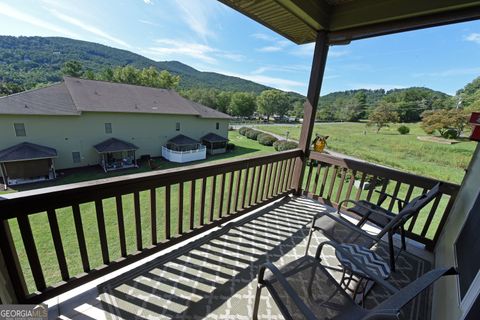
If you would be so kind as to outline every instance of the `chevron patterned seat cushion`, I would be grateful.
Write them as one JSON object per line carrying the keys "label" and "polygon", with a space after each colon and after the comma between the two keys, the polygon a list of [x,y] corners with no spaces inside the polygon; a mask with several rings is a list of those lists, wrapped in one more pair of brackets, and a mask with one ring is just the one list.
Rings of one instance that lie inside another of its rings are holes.
{"label": "chevron patterned seat cushion", "polygon": [[[390,269],[388,264],[377,254],[371,250],[362,246],[355,244],[341,244],[340,247],[344,250],[350,253],[351,256],[356,260],[357,264],[361,264],[370,272],[375,274],[384,279],[387,279],[390,275]],[[352,262],[349,258],[344,256],[341,251],[336,251],[336,255],[341,264],[346,268],[355,274],[361,277],[368,278],[361,269],[358,268],[356,264]]]}

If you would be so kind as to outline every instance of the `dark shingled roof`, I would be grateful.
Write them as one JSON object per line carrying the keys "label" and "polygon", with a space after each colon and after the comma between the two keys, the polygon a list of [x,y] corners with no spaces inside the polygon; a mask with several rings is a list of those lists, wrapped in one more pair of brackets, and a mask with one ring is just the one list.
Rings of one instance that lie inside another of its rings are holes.
{"label": "dark shingled roof", "polygon": [[100,153],[116,152],[125,151],[137,150],[138,148],[137,146],[131,143],[127,142],[115,138],[111,138],[109,139],[104,141],[94,146],[95,149]]}
{"label": "dark shingled roof", "polygon": [[179,135],[178,135],[167,141],[170,143],[178,145],[184,145],[199,144],[200,142],[196,140],[181,134]]}
{"label": "dark shingled roof", "polygon": [[172,90],[109,82],[81,79],[69,77],[64,77],[64,82],[44,88],[24,92],[0,98],[0,114],[51,115],[79,115],[83,112],[112,112],[186,115],[197,116],[203,118],[230,119],[228,115],[181,97],[176,91]]}
{"label": "dark shingled roof", "polygon": [[57,157],[57,153],[56,149],[48,147],[27,142],[21,143],[0,151],[0,162],[20,161],[25,160],[33,160],[38,159],[53,158]]}
{"label": "dark shingled roof", "polygon": [[209,133],[201,138],[202,142],[204,140],[210,142],[223,142],[230,141],[226,138],[221,136],[214,133]]}

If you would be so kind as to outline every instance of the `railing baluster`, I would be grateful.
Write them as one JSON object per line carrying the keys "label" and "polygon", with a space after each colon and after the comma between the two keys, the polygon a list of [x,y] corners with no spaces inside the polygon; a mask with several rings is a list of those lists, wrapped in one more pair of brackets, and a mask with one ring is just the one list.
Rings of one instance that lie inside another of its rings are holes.
{"label": "railing baluster", "polygon": [[266,180],[267,178],[268,164],[265,164],[263,169],[262,180],[262,185],[260,188],[260,192],[259,196],[260,198],[260,202],[263,202],[265,198],[265,189],[267,186]]}
{"label": "railing baluster", "polygon": [[97,224],[98,229],[101,248],[102,254],[103,264],[108,265],[110,261],[109,258],[109,253],[108,249],[106,233],[105,224],[103,205],[103,204],[101,199],[95,201],[95,208],[96,212]]}
{"label": "railing baluster", "polygon": [[322,180],[321,187],[319,192],[319,196],[322,197],[323,197],[326,186],[326,184],[328,176],[329,171],[331,166],[329,165],[327,165],[325,170],[324,173]]}
{"label": "railing baluster", "polygon": [[66,281],[70,278],[69,275],[65,254],[58,224],[56,213],[54,209],[49,209],[47,213],[49,223],[55,250],[59,267],[63,280]]}
{"label": "railing baluster", "polygon": [[397,180],[397,182],[394,189],[392,196],[393,196],[390,202],[387,210],[391,212],[396,201],[395,199],[398,195],[401,186],[401,182],[398,182]]}
{"label": "railing baluster", "polygon": [[190,230],[193,230],[195,226],[195,203],[196,185],[196,181],[194,178],[192,181],[191,179],[190,190]]}
{"label": "railing baluster", "polygon": [[[417,214],[413,216],[413,218],[409,221],[411,221],[409,226],[408,229],[409,232],[413,232],[413,229],[416,223],[418,216],[422,213],[417,213]],[[425,188],[422,190],[422,194],[426,193],[427,192],[427,188]]]}
{"label": "railing baluster", "polygon": [[229,181],[227,206],[226,211],[226,215],[229,215],[231,212],[231,207],[232,201],[233,191],[235,172],[233,171],[231,171],[229,175]]}
{"label": "railing baluster", "polygon": [[260,182],[263,174],[263,166],[261,165],[259,166],[258,167],[258,174],[256,180],[255,188],[254,193],[253,204],[257,204],[258,202],[258,194],[260,186]]}
{"label": "railing baluster", "polygon": [[285,167],[283,172],[282,177],[280,188],[282,193],[286,190],[285,185],[286,177],[289,171],[290,162],[287,160],[285,160]]}
{"label": "railing baluster", "polygon": [[89,260],[87,250],[84,233],[80,210],[79,204],[72,205],[72,210],[74,221],[77,239],[84,272],[89,272],[90,270]]}
{"label": "railing baluster", "polygon": [[276,162],[272,165],[274,165],[274,170],[271,181],[271,188],[270,193],[271,191],[271,197],[275,196],[275,188],[277,173],[279,164],[280,163]]}
{"label": "railing baluster", "polygon": [[207,178],[205,176],[203,179],[202,177],[201,194],[200,213],[200,226],[204,225],[205,224],[204,217],[205,219],[205,214],[206,188],[206,183]]}
{"label": "railing baluster", "polygon": [[331,198],[333,191],[337,176],[338,171],[338,167],[336,166],[334,166],[334,169],[332,173],[331,178],[330,185],[327,197],[327,199],[331,199]]}
{"label": "railing baluster", "polygon": [[269,163],[269,171],[267,177],[267,183],[264,192],[264,197],[265,199],[269,199],[270,197],[270,193],[272,177],[273,175],[274,165],[273,163]]}
{"label": "railing baluster", "polygon": [[349,182],[345,199],[350,199],[351,193],[354,183],[356,174],[356,170],[352,170],[351,173]]}
{"label": "railing baluster", "polygon": [[157,217],[156,193],[156,189],[152,188],[151,190],[150,188],[150,203],[151,223],[151,241],[152,245],[158,244],[157,243],[157,221],[156,217]]}
{"label": "railing baluster", "polygon": [[241,208],[243,209],[247,206],[246,205],[247,189],[248,179],[250,168],[247,168],[246,171],[244,179],[243,188],[242,195],[243,193],[242,202]]}
{"label": "railing baluster", "polygon": [[280,188],[281,180],[284,170],[284,162],[282,159],[280,162],[280,170],[278,170],[277,175],[277,180],[275,186],[275,193],[277,196],[280,192]]}
{"label": "railing baluster", "polygon": [[342,171],[341,176],[339,187],[338,186],[335,202],[338,203],[341,195],[343,191],[343,188],[345,180],[347,170],[346,168],[342,168],[341,171]]}
{"label": "railing baluster", "polygon": [[178,218],[177,231],[179,235],[183,234],[183,218],[184,212],[183,208],[184,202],[184,183],[180,181],[178,189]]}
{"label": "railing baluster", "polygon": [[236,186],[234,200],[234,206],[233,211],[234,213],[238,211],[238,206],[240,194],[241,182],[242,173],[242,169],[241,169],[239,170],[238,170]]}
{"label": "railing baluster", "polygon": [[223,211],[224,199],[225,194],[224,192],[226,175],[224,172],[221,176],[220,193],[219,205],[218,216],[220,219],[223,215]]}
{"label": "railing baluster", "polygon": [[311,178],[313,170],[313,160],[311,160],[309,161],[308,170],[308,174],[307,174],[305,190],[305,191],[307,195],[310,191],[310,186]]}
{"label": "railing baluster", "polygon": [[27,294],[27,289],[21,267],[18,257],[15,245],[12,237],[10,228],[8,220],[0,220],[0,247],[10,279],[11,283],[17,299],[22,303]]}
{"label": "railing baluster", "polygon": [[249,185],[250,185],[249,193],[248,204],[249,204],[248,207],[250,207],[253,203],[254,186],[256,178],[256,167],[253,167],[253,171],[251,176]]}
{"label": "railing baluster", "polygon": [[366,177],[367,176],[365,172],[363,172],[361,176],[359,187],[358,186],[357,192],[355,198],[356,201],[359,201],[360,198],[363,190]]}
{"label": "railing baluster", "polygon": [[165,232],[166,238],[167,240],[171,238],[171,186],[172,185],[168,184],[165,187]]}
{"label": "railing baluster", "polygon": [[433,218],[435,214],[439,204],[442,197],[442,194],[439,194],[435,199],[433,203],[432,207],[426,220],[424,224],[423,228],[421,232],[421,237],[425,237],[428,230],[431,224]]}
{"label": "railing baluster", "polygon": [[216,193],[216,179],[217,179],[216,175],[213,175],[212,178],[211,182],[210,201],[210,209],[209,222],[212,222],[214,219],[215,199]]}
{"label": "railing baluster", "polygon": [[368,191],[366,200],[369,201],[370,201],[374,191],[376,187],[378,177],[374,175],[369,186],[369,191]]}
{"label": "railing baluster", "polygon": [[135,218],[136,234],[136,240],[137,250],[140,251],[143,249],[142,236],[141,214],[140,207],[140,199],[139,192],[135,192],[133,193],[134,197],[134,214]]}
{"label": "railing baluster", "polygon": [[312,193],[314,195],[318,194],[316,193],[319,179],[321,170],[321,163],[317,161],[317,166],[314,181]]}
{"label": "railing baluster", "polygon": [[292,158],[290,161],[292,162],[290,171],[288,175],[288,190],[290,190],[292,186],[293,172],[296,164],[297,158]]}
{"label": "railing baluster", "polygon": [[120,196],[116,196],[116,205],[117,217],[118,225],[119,237],[121,253],[122,257],[126,257],[127,255],[126,243],[125,230],[124,222],[123,209],[122,197]]}
{"label": "railing baluster", "polygon": [[[386,192],[386,191],[389,181],[388,179],[384,179],[382,185],[382,189],[381,187],[380,193],[379,195]],[[381,205],[380,204],[381,197],[379,196],[377,200],[377,205]]]}

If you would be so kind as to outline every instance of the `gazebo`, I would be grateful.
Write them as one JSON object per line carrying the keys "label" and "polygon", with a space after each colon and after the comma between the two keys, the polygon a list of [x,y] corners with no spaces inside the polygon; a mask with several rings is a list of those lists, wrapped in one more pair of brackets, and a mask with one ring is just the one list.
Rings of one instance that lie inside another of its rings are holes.
{"label": "gazebo", "polygon": [[48,180],[56,178],[56,176],[53,159],[57,157],[57,153],[56,149],[27,142],[23,142],[0,151],[0,167],[5,189],[10,185],[15,185]]}
{"label": "gazebo", "polygon": [[93,146],[99,154],[100,158],[99,164],[101,165],[105,172],[122,169],[137,167],[135,152],[138,148],[137,146],[131,143],[115,138],[111,138]]}
{"label": "gazebo", "polygon": [[169,161],[182,163],[187,162],[205,159],[206,157],[206,147],[201,144],[200,141],[191,138],[184,135],[180,134],[168,140],[166,146],[162,146],[162,156]]}
{"label": "gazebo", "polygon": [[212,155],[216,154],[225,153],[227,148],[228,139],[214,133],[209,133],[201,138],[202,144],[206,146],[207,150],[208,153]]}

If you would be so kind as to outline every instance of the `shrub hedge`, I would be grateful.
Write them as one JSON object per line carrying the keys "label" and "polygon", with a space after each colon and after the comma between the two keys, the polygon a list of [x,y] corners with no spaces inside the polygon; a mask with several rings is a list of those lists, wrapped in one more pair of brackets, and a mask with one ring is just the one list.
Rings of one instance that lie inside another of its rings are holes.
{"label": "shrub hedge", "polygon": [[272,146],[278,139],[273,136],[269,134],[263,133],[262,133],[257,136],[257,141],[261,144],[267,146]]}
{"label": "shrub hedge", "polygon": [[250,139],[255,140],[257,140],[258,135],[262,134],[261,133],[260,131],[255,130],[251,129],[251,130],[246,131],[245,136]]}
{"label": "shrub hedge", "polygon": [[251,128],[247,127],[241,127],[239,130],[239,134],[245,136],[247,131],[252,130]]}
{"label": "shrub hedge", "polygon": [[410,131],[409,127],[408,127],[404,125],[400,126],[397,130],[401,135],[404,135],[409,133]]}
{"label": "shrub hedge", "polygon": [[298,145],[296,142],[283,140],[279,140],[272,144],[273,145],[276,151],[284,151],[294,149],[298,147]]}

